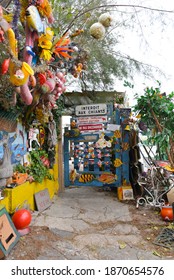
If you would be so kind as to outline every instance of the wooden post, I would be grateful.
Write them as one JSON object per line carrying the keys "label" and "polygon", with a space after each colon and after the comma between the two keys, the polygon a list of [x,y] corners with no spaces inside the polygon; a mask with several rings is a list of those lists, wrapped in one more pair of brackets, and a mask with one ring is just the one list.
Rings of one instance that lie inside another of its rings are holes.
{"label": "wooden post", "polygon": [[61,119],[59,123],[59,128],[60,134],[58,140],[58,175],[59,191],[57,192],[63,192],[65,190],[64,183],[64,172],[63,163],[64,159],[63,154],[62,137],[62,116]]}

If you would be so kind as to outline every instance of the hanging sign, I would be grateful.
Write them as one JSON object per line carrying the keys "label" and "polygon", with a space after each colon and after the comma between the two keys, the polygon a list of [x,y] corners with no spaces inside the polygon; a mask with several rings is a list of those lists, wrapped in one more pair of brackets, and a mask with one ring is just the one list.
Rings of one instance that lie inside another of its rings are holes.
{"label": "hanging sign", "polygon": [[76,116],[81,116],[98,115],[106,115],[107,113],[107,105],[105,104],[91,104],[89,105],[82,105],[76,106],[75,112]]}
{"label": "hanging sign", "polygon": [[106,123],[107,121],[107,116],[90,116],[88,117],[78,117],[77,120],[77,124],[82,124],[97,123]]}
{"label": "hanging sign", "polygon": [[81,124],[83,125],[79,125],[78,127],[80,131],[98,131],[103,129],[103,124]]}

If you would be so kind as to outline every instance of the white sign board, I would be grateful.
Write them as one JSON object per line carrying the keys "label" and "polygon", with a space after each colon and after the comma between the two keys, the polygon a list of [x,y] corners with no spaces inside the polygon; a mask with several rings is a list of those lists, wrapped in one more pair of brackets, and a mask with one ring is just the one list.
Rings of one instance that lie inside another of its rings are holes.
{"label": "white sign board", "polygon": [[112,124],[107,124],[107,130],[112,131],[120,130],[121,125],[120,127],[120,125]]}
{"label": "white sign board", "polygon": [[98,115],[106,115],[107,113],[107,105],[105,104],[92,104],[88,105],[82,105],[76,106],[76,111],[75,109],[76,116],[81,116]]}
{"label": "white sign board", "polygon": [[90,116],[88,117],[78,117],[77,120],[77,124],[82,124],[97,123],[106,123],[107,121],[107,116]]}

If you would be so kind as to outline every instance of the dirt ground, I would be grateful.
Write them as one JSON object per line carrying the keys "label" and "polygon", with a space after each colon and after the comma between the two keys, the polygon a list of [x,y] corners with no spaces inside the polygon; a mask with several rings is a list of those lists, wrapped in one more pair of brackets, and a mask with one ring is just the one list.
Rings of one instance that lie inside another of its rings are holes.
{"label": "dirt ground", "polygon": [[[165,221],[161,218],[160,211],[157,207],[156,209],[149,207],[140,207],[136,209],[134,204],[133,204],[129,206],[132,214],[133,219],[133,223],[139,230],[146,246],[148,246],[148,250],[151,250],[155,254],[160,257],[164,258],[169,256],[173,256],[172,259],[174,258],[174,247],[169,249],[165,247],[154,244],[154,243],[161,232],[164,228],[174,229],[174,224],[173,222]],[[140,244],[140,246],[142,245],[144,244]]]}
{"label": "dirt ground", "polygon": [[[169,227],[174,228],[174,224],[171,222],[166,222],[162,220],[159,210],[150,208],[140,207],[136,209],[134,201],[122,202],[127,203],[132,216],[133,222],[132,220],[133,225],[137,227],[144,241],[137,245],[140,249],[147,248],[155,255],[161,258],[165,259],[167,256],[169,259],[174,258],[174,249],[169,249],[162,246],[158,246],[153,243],[155,239],[164,227]],[[9,254],[5,259],[21,260],[34,260],[38,259],[40,249],[44,247],[44,250],[47,251],[54,250],[53,245],[57,241],[68,241],[74,237],[65,236],[63,237],[52,230],[45,226],[38,227],[34,226],[30,226],[30,233],[21,237],[19,241]],[[98,229],[110,227],[113,226],[110,224],[98,225]],[[62,259],[60,255],[58,259]]]}

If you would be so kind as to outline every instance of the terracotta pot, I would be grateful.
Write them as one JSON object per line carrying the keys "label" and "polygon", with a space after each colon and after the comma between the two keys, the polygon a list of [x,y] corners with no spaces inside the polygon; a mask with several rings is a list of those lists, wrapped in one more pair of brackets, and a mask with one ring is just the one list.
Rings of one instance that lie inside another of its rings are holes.
{"label": "terracotta pot", "polygon": [[169,221],[173,221],[174,219],[173,211],[172,206],[163,206],[161,210],[161,214],[160,212],[162,219],[163,217],[163,220]]}

